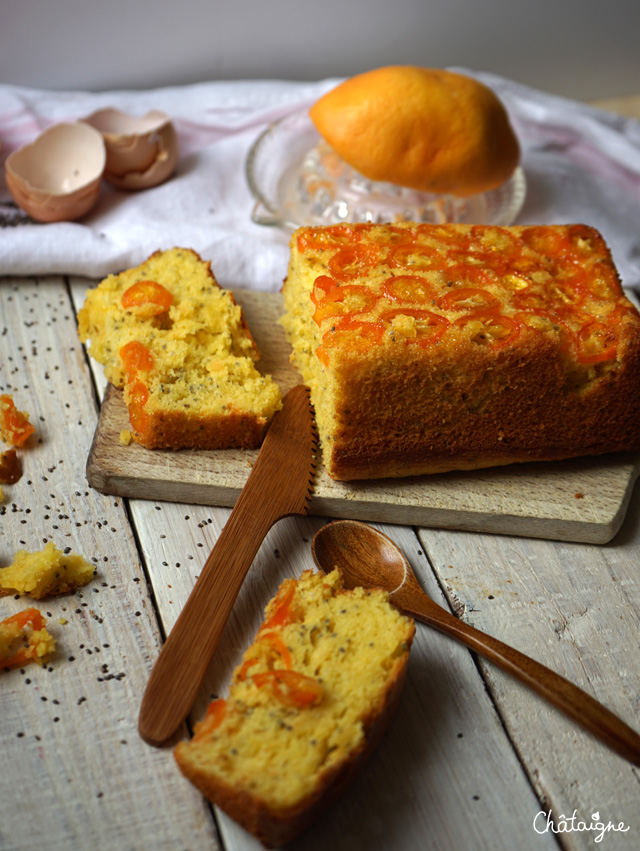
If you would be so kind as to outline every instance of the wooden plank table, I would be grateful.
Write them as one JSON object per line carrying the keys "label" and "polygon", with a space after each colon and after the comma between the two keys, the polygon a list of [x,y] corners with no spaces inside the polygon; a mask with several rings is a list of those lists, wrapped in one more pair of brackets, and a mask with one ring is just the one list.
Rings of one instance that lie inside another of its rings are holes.
{"label": "wooden plank table", "polygon": [[[141,742],[136,729],[140,699],[164,634],[171,628],[229,514],[229,508],[101,495],[86,484],[85,467],[105,386],[101,368],[90,362],[77,338],[75,315],[90,282],[56,277],[0,281],[0,389],[30,413],[37,432],[20,452],[25,472],[18,484],[7,486],[0,510],[0,567],[9,563],[17,549],[38,550],[49,540],[95,562],[96,578],[80,592],[39,603],[57,640],[57,653],[44,669],[33,665],[0,674],[0,727],[3,747],[0,768],[0,847],[1,851],[136,849],[255,851],[260,845],[206,801],[178,773],[170,745],[156,750]],[[406,690],[394,722],[369,766],[344,797],[291,848],[383,851],[576,849],[640,847],[640,791],[638,772],[510,678],[441,635],[418,624]],[[635,490],[621,530],[609,544],[595,545],[437,528],[379,525],[403,547],[427,592],[460,617],[546,663],[599,699],[635,728],[640,730],[640,494]],[[282,519],[269,533],[248,575],[189,723],[200,718],[210,697],[224,691],[231,669],[256,631],[263,606],[283,579],[312,566],[309,542],[326,517]],[[623,827],[598,839],[598,830],[586,830],[597,814],[601,822]],[[25,600],[0,598],[0,617],[25,607]],[[562,831],[546,830],[549,811]]]}

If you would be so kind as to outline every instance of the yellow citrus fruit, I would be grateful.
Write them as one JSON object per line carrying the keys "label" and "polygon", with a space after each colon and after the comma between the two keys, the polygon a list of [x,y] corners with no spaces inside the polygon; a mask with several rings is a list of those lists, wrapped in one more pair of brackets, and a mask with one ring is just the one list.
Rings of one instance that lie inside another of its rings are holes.
{"label": "yellow citrus fruit", "polygon": [[440,69],[430,69],[413,66],[391,66],[376,69],[350,78],[319,99],[310,109],[310,116],[318,132],[347,163],[369,179],[394,183],[423,191],[469,196],[495,188],[510,176],[518,164],[520,156],[519,145],[503,104],[491,89],[470,77]]}

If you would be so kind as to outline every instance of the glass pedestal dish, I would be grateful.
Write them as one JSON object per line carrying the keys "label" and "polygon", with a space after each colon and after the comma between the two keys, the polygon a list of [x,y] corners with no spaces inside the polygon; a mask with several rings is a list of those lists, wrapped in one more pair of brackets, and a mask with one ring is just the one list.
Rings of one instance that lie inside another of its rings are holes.
{"label": "glass pedestal dish", "polygon": [[280,227],[289,230],[305,225],[327,225],[345,222],[391,223],[401,221],[411,221],[435,224],[453,222],[507,226],[513,223],[523,204],[526,191],[524,171],[519,167],[508,180],[495,190],[465,198],[449,195],[427,193],[392,184],[372,181],[362,176],[337,155],[317,133],[306,110],[295,112],[269,125],[253,144],[246,161],[246,178],[255,201],[251,219],[258,224]]}

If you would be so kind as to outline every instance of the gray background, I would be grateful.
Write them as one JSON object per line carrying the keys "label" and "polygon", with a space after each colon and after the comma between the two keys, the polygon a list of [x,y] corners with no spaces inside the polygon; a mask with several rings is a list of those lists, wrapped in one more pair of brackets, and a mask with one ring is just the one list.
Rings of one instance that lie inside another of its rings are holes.
{"label": "gray background", "polygon": [[0,0],[0,82],[39,88],[104,90],[122,88],[135,89],[222,79],[270,78],[309,80],[350,75],[376,66],[402,63],[436,67],[455,66],[496,73],[540,89],[579,99],[599,98],[640,92],[640,2],[634,0],[364,0],[181,0],[171,3],[151,0]]}

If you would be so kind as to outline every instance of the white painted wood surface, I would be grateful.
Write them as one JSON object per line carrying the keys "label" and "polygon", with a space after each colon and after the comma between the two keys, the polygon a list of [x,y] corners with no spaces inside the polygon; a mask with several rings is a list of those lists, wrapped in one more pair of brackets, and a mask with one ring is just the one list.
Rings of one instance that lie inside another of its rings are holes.
{"label": "white painted wood surface", "polygon": [[[0,727],[3,748],[0,764],[0,847],[5,851],[40,849],[134,849],[146,835],[157,849],[183,848],[184,837],[191,848],[216,848],[216,832],[205,805],[185,784],[176,783],[169,753],[148,748],[137,736],[136,713],[151,665],[158,651],[160,634],[150,593],[125,504],[87,488],[84,467],[97,417],[96,397],[83,350],[77,338],[75,317],[67,287],[60,278],[0,282],[0,392],[12,394],[19,409],[28,411],[37,431],[19,453],[25,474],[17,484],[4,487],[6,500],[0,508],[0,565],[8,565],[17,549],[38,550],[50,539],[60,549],[68,547],[96,563],[97,575],[91,583],[77,593],[38,603],[58,644],[56,654],[44,669],[33,664],[0,674]],[[1,618],[34,603],[9,597],[0,600]]]}
{"label": "white painted wood surface", "polygon": [[[213,812],[176,770],[170,748],[150,749],[136,735],[137,708],[163,633],[171,627],[230,511],[223,507],[104,496],[86,485],[85,466],[105,385],[99,366],[89,366],[77,339],[74,315],[83,297],[86,281],[0,279],[0,392],[12,392],[20,408],[30,411],[38,431],[23,451],[24,477],[6,490],[0,512],[0,567],[20,548],[37,549],[48,539],[96,561],[97,577],[79,593],[37,604],[49,617],[59,650],[45,669],[32,665],[0,675],[0,847],[1,851],[138,849],[254,851],[259,845],[219,811]],[[517,683],[444,637],[418,624],[407,686],[397,717],[369,766],[345,797],[293,847],[301,849],[492,851],[547,849],[636,851],[640,846],[640,787],[638,771],[605,749]],[[640,730],[640,496],[636,490],[620,532],[605,547],[438,528],[381,527],[401,544],[427,591],[466,620],[529,653],[579,684]],[[266,538],[242,590],[192,718],[200,717],[210,696],[224,690],[233,665],[256,630],[262,607],[282,579],[311,566],[309,543],[322,518],[281,520]],[[537,813],[551,810],[554,817],[590,821],[593,814],[626,830],[603,834],[585,830],[538,834],[533,826]],[[0,618],[29,604],[9,597],[0,600]],[[601,104],[628,112],[628,100]]]}
{"label": "white painted wood surface", "polygon": [[[625,523],[613,544],[599,549],[590,546],[450,533],[445,530],[421,530],[418,534],[451,607],[468,622],[544,662],[586,690],[638,730],[640,726],[640,585],[637,578],[640,561],[640,494],[635,494]],[[588,821],[593,812],[616,824],[623,822],[631,829],[602,841],[602,847],[640,848],[640,794],[637,769],[617,757],[497,669],[480,660],[480,668],[509,735],[542,802],[557,815],[577,812]],[[573,833],[562,836],[568,849],[592,847],[581,834]]]}
{"label": "white painted wood surface", "polygon": [[[141,848],[252,851],[260,846],[219,811],[213,812],[176,770],[170,748],[152,749],[141,742],[135,729],[140,698],[163,633],[170,629],[229,513],[228,508],[103,496],[87,486],[84,469],[105,384],[99,367],[88,365],[76,335],[73,303],[63,279],[0,282],[0,392],[12,392],[19,406],[31,412],[38,432],[22,452],[25,474],[18,484],[8,487],[0,521],[0,564],[7,564],[18,548],[36,549],[49,539],[95,560],[98,576],[80,593],[41,603],[58,641],[58,653],[44,670],[34,665],[0,674],[0,729],[2,733],[0,848],[4,851]],[[637,771],[604,749],[527,691],[446,638],[419,624],[407,685],[397,717],[367,769],[341,801],[292,847],[303,849],[461,849],[636,849],[640,843],[640,797]],[[526,651],[585,687],[635,727],[640,728],[639,586],[640,534],[636,496],[620,533],[610,545],[595,546],[437,529],[381,526],[402,545],[428,592],[478,626]],[[324,519],[313,517],[281,520],[267,536],[243,588],[191,720],[200,717],[211,695],[223,692],[233,665],[256,631],[262,608],[283,578],[311,566],[310,540]],[[595,843],[594,833],[538,834],[532,826],[537,813],[550,808],[556,817],[574,812],[588,822],[592,813],[630,828]],[[0,600],[0,615],[11,614],[26,603],[11,597]],[[87,283],[74,280],[71,287],[77,310]]]}

